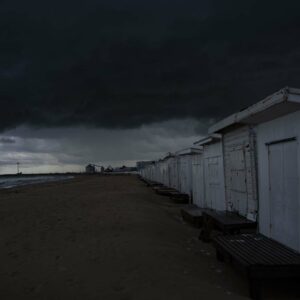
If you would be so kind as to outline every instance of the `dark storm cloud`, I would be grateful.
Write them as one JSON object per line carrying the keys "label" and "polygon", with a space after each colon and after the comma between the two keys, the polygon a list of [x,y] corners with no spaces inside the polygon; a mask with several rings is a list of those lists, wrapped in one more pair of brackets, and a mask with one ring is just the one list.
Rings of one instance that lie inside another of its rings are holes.
{"label": "dark storm cloud", "polygon": [[16,142],[14,138],[8,137],[0,137],[0,144],[15,144],[15,142]]}
{"label": "dark storm cloud", "polygon": [[24,124],[36,127],[70,126],[79,125],[112,128],[126,128],[139,126],[146,123],[163,121],[172,118],[219,118],[254,102],[286,85],[299,87],[300,65],[300,34],[299,1],[280,1],[232,0],[228,1],[214,0],[158,1],[116,0],[103,2],[98,0],[80,1],[62,0],[58,1],[2,0],[0,4],[0,36],[1,40],[0,55],[0,130]]}

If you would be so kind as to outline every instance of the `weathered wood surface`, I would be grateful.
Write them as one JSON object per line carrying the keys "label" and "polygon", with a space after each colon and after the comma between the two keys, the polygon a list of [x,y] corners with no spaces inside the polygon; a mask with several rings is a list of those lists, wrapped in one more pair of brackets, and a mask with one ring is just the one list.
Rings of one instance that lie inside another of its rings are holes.
{"label": "weathered wood surface", "polygon": [[175,194],[175,193],[171,195],[170,196],[171,200],[176,203],[181,204],[188,204],[190,200],[190,198],[188,194],[180,193]]}
{"label": "weathered wood surface", "polygon": [[181,193],[173,189],[163,188],[159,188],[161,189],[155,189],[155,192],[158,194],[167,196],[171,196],[180,194]]}
{"label": "weathered wood surface", "polygon": [[160,186],[152,186],[153,189],[157,194],[170,197],[175,203],[182,204],[188,204],[190,199],[189,195],[187,194],[182,193],[175,189],[167,187],[163,185],[158,185]]}
{"label": "weathered wood surface", "polygon": [[260,234],[242,234],[238,235],[218,236],[214,238],[214,244],[216,248],[217,258],[220,260],[228,260],[240,268],[245,273],[249,280],[250,294],[253,299],[261,299],[262,295],[261,288],[265,280],[275,279],[296,278],[300,278],[300,254],[283,245]]}
{"label": "weathered wood surface", "polygon": [[255,228],[256,226],[256,222],[248,220],[248,219],[237,214],[232,212],[220,211],[209,210],[204,212],[205,216],[212,218],[216,223],[216,225],[220,227],[220,229],[224,228],[225,229],[230,229],[251,228]]}
{"label": "weathered wood surface", "polygon": [[220,211],[208,210],[203,212],[203,228],[201,232],[200,237],[203,241],[210,241],[211,233],[214,229],[218,229],[224,234],[228,234],[239,233],[243,229],[256,229],[257,223],[249,220],[244,217],[238,215],[238,214],[232,212]]}
{"label": "weathered wood surface", "polygon": [[236,257],[242,265],[247,266],[275,266],[273,265],[282,266],[296,266],[299,271],[300,276],[300,254],[290,249],[279,243],[260,234],[241,234],[237,235],[217,236],[214,240],[214,244],[227,250],[227,252]]}
{"label": "weathered wood surface", "polygon": [[207,209],[200,208],[195,205],[187,205],[187,206],[181,209],[181,214],[184,220],[197,227],[201,227],[203,222],[203,212]]}
{"label": "weathered wood surface", "polygon": [[159,186],[163,186],[163,184],[156,182],[143,178],[141,178],[142,181],[146,183],[146,185],[152,187]]}

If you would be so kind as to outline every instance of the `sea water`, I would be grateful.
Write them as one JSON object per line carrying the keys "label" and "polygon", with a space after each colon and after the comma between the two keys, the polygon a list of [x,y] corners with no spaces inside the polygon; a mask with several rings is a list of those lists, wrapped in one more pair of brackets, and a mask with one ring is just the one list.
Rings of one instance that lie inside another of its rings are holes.
{"label": "sea water", "polygon": [[10,188],[20,186],[24,186],[24,185],[41,183],[57,181],[65,180],[73,178],[73,176],[57,175],[48,175],[28,176],[17,175],[15,176],[0,176],[0,189],[3,188]]}

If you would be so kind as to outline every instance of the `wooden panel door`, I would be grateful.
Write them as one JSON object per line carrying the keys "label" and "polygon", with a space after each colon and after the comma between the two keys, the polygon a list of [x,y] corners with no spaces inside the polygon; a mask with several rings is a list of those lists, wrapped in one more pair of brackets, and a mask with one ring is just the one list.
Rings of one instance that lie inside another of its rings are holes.
{"label": "wooden panel door", "polygon": [[221,198],[222,188],[221,175],[222,177],[221,157],[209,157],[211,158],[206,158],[205,163],[205,174],[206,190],[205,188],[206,196],[206,205],[209,209],[210,208],[217,210],[221,210],[220,203],[219,203]]}
{"label": "wooden panel door", "polygon": [[244,148],[245,147],[241,146],[233,149],[229,154],[230,172],[230,183],[228,195],[229,195],[229,200],[232,206],[232,210],[237,211],[240,215],[247,216],[247,191],[246,172],[245,155]]}
{"label": "wooden panel door", "polygon": [[289,141],[287,142],[277,143],[269,146],[268,152],[269,156],[269,179],[270,203],[270,236],[274,239],[296,250],[300,250],[299,245],[299,185],[298,168],[297,141]]}

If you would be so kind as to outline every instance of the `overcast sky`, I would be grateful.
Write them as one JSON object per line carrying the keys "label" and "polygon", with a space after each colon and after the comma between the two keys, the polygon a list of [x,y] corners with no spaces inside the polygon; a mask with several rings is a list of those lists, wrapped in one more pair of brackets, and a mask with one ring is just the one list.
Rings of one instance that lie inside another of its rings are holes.
{"label": "overcast sky", "polygon": [[22,172],[73,171],[82,170],[86,163],[100,163],[106,165],[133,164],[136,160],[157,158],[167,152],[191,145],[193,141],[205,134],[208,126],[215,121],[260,100],[285,86],[300,87],[300,1],[212,0],[112,0],[108,1],[92,0],[79,1],[73,0],[46,1],[28,0],[0,0],[0,102],[0,173],[16,172],[15,162],[20,161]]}

